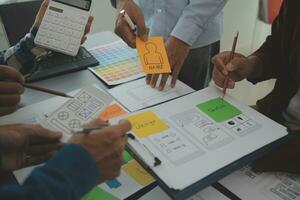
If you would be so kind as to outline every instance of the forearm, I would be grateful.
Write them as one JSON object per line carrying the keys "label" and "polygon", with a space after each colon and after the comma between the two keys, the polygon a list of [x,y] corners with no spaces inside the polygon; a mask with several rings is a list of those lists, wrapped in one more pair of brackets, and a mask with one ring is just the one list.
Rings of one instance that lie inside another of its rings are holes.
{"label": "forearm", "polygon": [[198,38],[206,29],[208,25],[222,10],[227,2],[227,0],[201,0],[203,1],[195,0],[191,0],[189,4],[185,8],[182,13],[182,14],[172,32],[171,31],[171,35],[181,40],[191,46],[192,46]]}
{"label": "forearm", "polygon": [[78,145],[69,145],[65,147],[42,167],[36,169],[25,182],[23,186],[8,186],[0,188],[0,199],[14,199],[22,200],[26,199],[35,200],[54,200],[58,199],[71,200],[78,200],[86,193],[95,186],[100,178],[96,163],[86,150],[85,150]]}
{"label": "forearm", "polygon": [[253,56],[249,56],[247,59],[246,67],[248,67],[250,72],[248,77],[247,78],[249,81],[254,83],[259,82],[255,80],[259,80],[262,77],[263,73],[263,64],[260,58],[252,55]]}

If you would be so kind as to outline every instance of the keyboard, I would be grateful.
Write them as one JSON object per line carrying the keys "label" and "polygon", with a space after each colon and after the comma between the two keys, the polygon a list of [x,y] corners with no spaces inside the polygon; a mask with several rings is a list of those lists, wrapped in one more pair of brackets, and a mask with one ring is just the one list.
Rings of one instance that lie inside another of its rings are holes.
{"label": "keyboard", "polygon": [[55,52],[51,55],[41,61],[37,63],[36,69],[38,69],[32,74],[26,78],[26,82],[33,82],[39,80],[40,80],[67,73],[81,70],[86,69],[89,67],[96,66],[99,64],[99,61],[83,47],[80,47],[78,54],[75,57]]}

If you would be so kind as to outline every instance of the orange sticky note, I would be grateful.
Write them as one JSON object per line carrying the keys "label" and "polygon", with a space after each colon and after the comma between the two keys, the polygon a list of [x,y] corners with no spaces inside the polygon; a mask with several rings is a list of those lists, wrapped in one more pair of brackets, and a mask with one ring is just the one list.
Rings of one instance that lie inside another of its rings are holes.
{"label": "orange sticky note", "polygon": [[136,42],[136,46],[143,68],[144,72],[147,74],[171,73],[171,69],[166,51],[163,39],[162,37],[149,37],[147,42],[145,42],[141,40],[137,37]]}
{"label": "orange sticky note", "polygon": [[100,114],[100,119],[106,121],[122,115],[127,114],[127,112],[121,107],[117,104],[113,104],[109,106]]}
{"label": "orange sticky note", "polygon": [[163,131],[167,130],[169,127],[166,123],[161,120],[156,114],[150,111],[147,111],[132,115],[127,118],[131,123],[132,125],[132,130],[137,136],[141,138],[145,138]]}

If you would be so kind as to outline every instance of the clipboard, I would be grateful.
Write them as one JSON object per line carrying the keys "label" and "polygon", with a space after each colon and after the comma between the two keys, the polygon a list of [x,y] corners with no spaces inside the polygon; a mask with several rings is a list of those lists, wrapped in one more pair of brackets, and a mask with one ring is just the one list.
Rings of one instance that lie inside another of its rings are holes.
{"label": "clipboard", "polygon": [[211,185],[235,171],[243,167],[261,157],[269,153],[273,150],[279,147],[289,141],[293,138],[293,134],[288,130],[288,135],[270,144],[265,146],[246,156],[220,169],[212,174],[197,182],[183,190],[175,190],[168,187],[151,168],[144,161],[135,151],[130,145],[127,145],[126,149],[134,158],[136,160],[144,167],[151,176],[153,176],[159,186],[174,200],[185,200],[190,197],[197,193],[203,189]]}
{"label": "clipboard", "polygon": [[289,140],[291,136],[285,127],[269,119],[248,106],[241,103],[228,95],[227,94],[225,99],[220,99],[221,91],[214,87],[210,87],[205,89],[166,103],[130,114],[126,117],[132,124],[133,128],[131,133],[134,137],[129,135],[128,150],[153,177],[157,179],[158,184],[175,200],[180,200],[189,197],[237,169],[249,163]]}

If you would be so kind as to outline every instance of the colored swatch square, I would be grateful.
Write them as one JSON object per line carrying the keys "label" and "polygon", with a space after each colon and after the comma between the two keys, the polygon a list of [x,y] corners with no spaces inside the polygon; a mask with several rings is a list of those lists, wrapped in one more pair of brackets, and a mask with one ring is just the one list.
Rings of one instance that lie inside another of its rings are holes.
{"label": "colored swatch square", "polygon": [[197,106],[201,111],[205,113],[216,122],[222,122],[226,120],[228,120],[238,115],[242,114],[240,110],[239,110],[235,107],[229,103],[225,101],[226,100],[219,98],[215,98],[217,99],[214,99],[198,105]]}
{"label": "colored swatch square", "polygon": [[132,125],[132,130],[137,136],[141,138],[145,138],[158,133],[166,130],[169,128],[167,124],[166,124],[154,113],[150,111],[146,111],[138,114],[133,115],[127,118],[130,121]]}
{"label": "colored swatch square", "polygon": [[166,51],[164,42],[162,37],[150,37],[146,43],[138,38],[136,40],[136,45],[139,56],[145,73],[147,74],[151,74],[170,73],[171,69]]}

